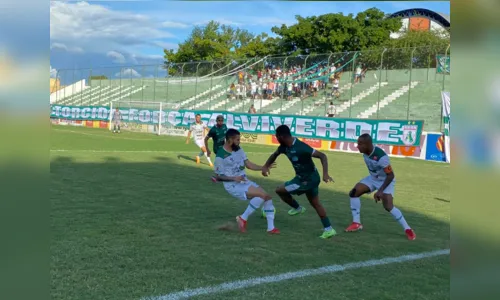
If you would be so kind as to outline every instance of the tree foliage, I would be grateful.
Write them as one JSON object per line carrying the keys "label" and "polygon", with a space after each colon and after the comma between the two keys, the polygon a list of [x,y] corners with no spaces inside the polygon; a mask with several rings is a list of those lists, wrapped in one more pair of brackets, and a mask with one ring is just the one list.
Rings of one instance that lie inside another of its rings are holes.
{"label": "tree foliage", "polygon": [[[332,13],[304,18],[296,15],[296,24],[289,26],[283,25],[270,29],[277,36],[271,37],[265,33],[255,35],[249,31],[211,21],[205,26],[195,26],[185,42],[180,43],[177,51],[171,50],[164,50],[165,56],[165,65],[171,75],[179,72],[179,68],[174,68],[175,64],[198,61],[220,61],[224,63],[252,57],[302,55],[351,51],[363,51],[357,59],[371,69],[380,67],[380,58],[384,48],[408,48],[425,46],[430,49],[418,53],[419,57],[432,56],[440,49],[449,44],[449,35],[445,36],[435,32],[412,31],[404,33],[397,39],[391,39],[390,34],[398,31],[402,28],[401,18],[387,18],[384,12],[376,8],[370,8],[356,15],[350,14]],[[407,63],[410,58],[411,50],[400,52],[399,57],[392,57],[393,64],[386,67],[395,67],[399,64]],[[419,64],[428,64],[429,60],[418,59]]]}

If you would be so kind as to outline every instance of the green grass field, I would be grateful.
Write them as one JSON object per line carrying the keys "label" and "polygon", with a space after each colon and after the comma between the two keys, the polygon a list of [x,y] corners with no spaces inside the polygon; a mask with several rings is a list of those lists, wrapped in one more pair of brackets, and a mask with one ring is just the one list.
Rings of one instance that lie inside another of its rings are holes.
{"label": "green grass field", "polygon": [[[231,198],[220,185],[209,181],[212,171],[208,164],[196,165],[192,159],[198,150],[193,143],[186,145],[183,138],[178,138],[126,132],[116,136],[105,130],[58,126],[52,126],[51,131],[51,299],[140,299],[257,277],[268,276],[326,266],[399,256],[449,248],[450,205],[449,165],[406,159],[392,159],[397,180],[395,202],[417,234],[417,240],[408,242],[400,225],[369,196],[362,200],[362,220],[366,229],[358,233],[344,233],[343,229],[351,223],[348,192],[357,181],[368,174],[360,154],[329,152],[330,174],[336,181],[332,184],[321,183],[320,196],[339,235],[329,240],[318,239],[323,226],[312,208],[301,216],[289,217],[286,213],[288,207],[275,196],[274,201],[277,211],[275,222],[283,234],[269,237],[266,233],[266,221],[256,213],[249,219],[247,235],[232,231],[221,231],[216,228],[231,221],[246,208],[247,203]],[[450,299],[449,255],[410,261],[262,284],[247,288],[195,297],[195,299],[409,299]],[[251,178],[273,194],[275,187],[292,177],[293,169],[285,157],[280,157],[270,177],[264,178],[258,173],[249,173]],[[251,160],[262,165],[274,148],[255,145],[243,145]],[[302,195],[297,201],[311,207]]]}

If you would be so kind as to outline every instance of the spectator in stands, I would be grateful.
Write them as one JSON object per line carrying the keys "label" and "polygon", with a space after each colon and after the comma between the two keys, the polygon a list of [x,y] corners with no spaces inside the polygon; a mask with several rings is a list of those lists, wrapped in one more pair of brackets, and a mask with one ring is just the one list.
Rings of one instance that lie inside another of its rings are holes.
{"label": "spectator in stands", "polygon": [[250,114],[256,114],[256,110],[254,106],[254,104],[252,104],[249,109],[248,112]]}
{"label": "spectator in stands", "polygon": [[327,116],[330,117],[335,117],[336,112],[336,108],[332,101],[331,100],[330,104],[327,109]]}

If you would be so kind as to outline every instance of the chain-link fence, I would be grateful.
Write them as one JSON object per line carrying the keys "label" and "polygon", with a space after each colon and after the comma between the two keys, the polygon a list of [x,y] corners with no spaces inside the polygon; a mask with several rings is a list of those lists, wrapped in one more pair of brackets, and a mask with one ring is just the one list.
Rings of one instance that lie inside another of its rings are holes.
{"label": "chain-link fence", "polygon": [[441,131],[441,90],[448,90],[450,85],[449,66],[443,66],[442,61],[449,62],[450,47],[443,48],[428,46],[418,48],[384,49],[366,51],[290,56],[272,56],[261,58],[204,62],[168,63],[155,65],[91,69],[58,70],[57,77],[62,88],[51,95],[51,103],[64,105],[91,106],[109,105],[112,100],[148,101],[174,103],[179,109],[218,110],[295,115],[302,115],[381,119],[424,120],[427,131]]}

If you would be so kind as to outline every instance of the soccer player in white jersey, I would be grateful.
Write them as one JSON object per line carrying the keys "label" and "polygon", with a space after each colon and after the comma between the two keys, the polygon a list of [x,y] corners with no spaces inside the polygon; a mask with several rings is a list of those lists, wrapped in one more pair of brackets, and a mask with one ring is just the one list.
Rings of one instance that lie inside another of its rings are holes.
{"label": "soccer player in white jersey", "polygon": [[187,137],[186,144],[188,144],[192,133],[193,134],[193,138],[196,145],[200,148],[201,152],[196,156],[196,161],[198,165],[200,162],[200,156],[205,156],[210,166],[213,167],[210,157],[207,155],[207,151],[205,147],[205,143],[204,141],[208,128],[206,124],[201,121],[201,115],[197,114],[195,117],[195,123],[191,124],[189,132]]}
{"label": "soccer player in white jersey", "polygon": [[121,121],[122,117],[119,108],[118,109],[117,107],[113,113],[112,117],[113,123],[113,133],[120,133]]}
{"label": "soccer player in white jersey", "polygon": [[274,225],[275,209],[272,201],[272,197],[257,184],[248,179],[245,170],[246,168],[256,171],[262,171],[262,167],[250,161],[247,157],[244,151],[240,147],[240,132],[235,129],[229,129],[226,133],[226,140],[224,145],[217,152],[215,162],[215,171],[217,180],[223,182],[224,187],[229,194],[238,199],[244,201],[249,200],[248,206],[243,214],[236,217],[240,232],[246,232],[247,222],[250,215],[256,210],[263,205],[264,212],[267,220],[267,232],[270,234],[279,234],[280,232]]}
{"label": "soccer player in white jersey", "polygon": [[360,198],[363,194],[367,194],[376,190],[374,197],[376,202],[382,201],[385,210],[389,212],[401,225],[404,229],[406,235],[409,240],[413,240],[417,237],[415,233],[409,226],[400,210],[393,205],[393,199],[395,183],[395,175],[391,166],[388,155],[380,148],[373,145],[372,137],[368,134],[363,134],[358,138],[357,147],[362,154],[370,175],[362,179],[349,193],[350,199],[350,204],[353,218],[353,222],[350,226],[346,228],[346,232],[352,232],[362,230],[363,227],[360,220],[360,211],[361,205]]}

